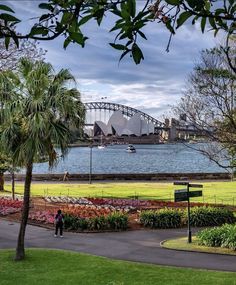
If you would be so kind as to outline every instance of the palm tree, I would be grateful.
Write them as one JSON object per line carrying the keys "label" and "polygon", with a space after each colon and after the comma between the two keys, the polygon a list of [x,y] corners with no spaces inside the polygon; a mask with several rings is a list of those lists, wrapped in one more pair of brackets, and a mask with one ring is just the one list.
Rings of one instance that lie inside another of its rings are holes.
{"label": "palm tree", "polygon": [[21,222],[18,238],[15,260],[21,260],[25,258],[24,240],[29,210],[31,181],[32,179],[33,163],[46,157],[49,163],[49,167],[53,167],[57,161],[57,157],[56,146],[60,151],[63,158],[67,154],[70,137],[69,125],[73,125],[80,129],[83,126],[85,113],[83,105],[80,100],[80,94],[78,90],[74,88],[69,88],[71,83],[75,84],[75,79],[67,69],[62,69],[56,75],[51,64],[40,61],[33,62],[25,58],[20,60],[19,68],[16,74],[8,77],[15,95],[13,100],[7,102],[2,110],[2,114],[5,119],[1,127],[0,132],[1,143],[7,151],[13,153],[13,163],[18,166],[25,167],[26,173],[24,187],[24,199]]}

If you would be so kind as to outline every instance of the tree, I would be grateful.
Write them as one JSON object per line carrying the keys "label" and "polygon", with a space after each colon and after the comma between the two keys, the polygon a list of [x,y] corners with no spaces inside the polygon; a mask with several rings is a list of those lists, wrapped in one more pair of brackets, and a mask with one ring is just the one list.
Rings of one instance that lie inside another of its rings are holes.
{"label": "tree", "polygon": [[41,48],[38,47],[38,43],[35,41],[31,41],[24,39],[20,42],[18,49],[17,46],[12,42],[10,43],[7,50],[6,49],[4,40],[0,40],[0,71],[12,70],[12,71],[17,69],[17,66],[20,58],[25,57],[32,60],[36,61],[37,60],[43,60],[44,54],[45,56],[46,51]]}
{"label": "tree", "polygon": [[18,47],[20,39],[53,40],[60,36],[64,36],[64,49],[71,43],[76,43],[84,47],[85,43],[88,38],[82,31],[83,26],[94,19],[99,27],[106,15],[111,14],[116,17],[110,32],[117,32],[114,42],[109,44],[114,48],[121,51],[121,59],[128,54],[132,56],[136,64],[140,63],[144,56],[138,44],[140,38],[147,39],[142,29],[148,24],[155,21],[164,24],[171,34],[167,49],[168,50],[172,35],[189,19],[194,24],[199,20],[202,32],[209,28],[215,32],[215,36],[222,29],[228,36],[235,34],[236,28],[236,5],[234,0],[150,0],[145,0],[138,6],[138,0],[49,0],[44,3],[39,3],[39,8],[44,11],[26,34],[20,35],[13,29],[22,21],[13,15],[14,11],[9,6],[3,5],[0,6],[0,18],[2,21],[0,24],[0,37],[4,38],[7,49],[12,38]]}
{"label": "tree", "polygon": [[[191,75],[189,76],[187,90],[175,110],[179,114],[186,114],[187,120],[204,133],[210,143],[202,145],[198,151],[200,151],[209,158],[217,163],[218,165],[227,169],[234,169],[236,166],[235,160],[236,156],[236,75],[230,65],[226,55],[222,49],[216,47],[212,49],[202,51],[200,61],[195,67]],[[235,41],[233,46],[231,46],[231,57],[235,59],[236,51]]]}
{"label": "tree", "polygon": [[12,167],[12,162],[10,157],[5,154],[1,152],[0,155],[0,191],[4,191],[4,173],[7,171],[11,171]]}
{"label": "tree", "polygon": [[84,108],[80,100],[80,94],[78,90],[69,86],[76,81],[67,69],[62,69],[56,74],[50,64],[41,61],[33,62],[27,59],[21,59],[18,71],[15,73],[5,73],[5,80],[11,87],[14,98],[5,103],[4,107],[1,111],[1,117],[5,118],[1,125],[0,132],[1,146],[8,152],[13,152],[12,158],[14,165],[18,165],[26,168],[26,174],[24,186],[24,199],[21,222],[18,238],[15,260],[20,260],[25,258],[24,240],[29,210],[30,194],[33,166],[34,162],[47,158],[49,163],[49,167],[53,167],[57,161],[58,156],[55,147],[59,148],[63,158],[66,155],[70,138],[70,133],[68,125],[74,125],[80,128],[84,122]]}

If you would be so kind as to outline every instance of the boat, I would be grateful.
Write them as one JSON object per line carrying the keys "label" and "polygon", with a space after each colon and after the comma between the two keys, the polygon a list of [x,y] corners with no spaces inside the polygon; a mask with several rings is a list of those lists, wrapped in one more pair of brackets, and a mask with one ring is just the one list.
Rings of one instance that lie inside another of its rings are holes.
{"label": "boat", "polygon": [[129,145],[126,150],[126,152],[131,153],[136,153],[136,150],[134,146],[133,145]]}
{"label": "boat", "polygon": [[99,149],[104,149],[106,146],[103,144],[102,139],[102,133],[101,135],[100,140],[100,144],[96,147]]}
{"label": "boat", "polygon": [[103,149],[107,146],[103,145],[98,145],[97,148],[99,149]]}

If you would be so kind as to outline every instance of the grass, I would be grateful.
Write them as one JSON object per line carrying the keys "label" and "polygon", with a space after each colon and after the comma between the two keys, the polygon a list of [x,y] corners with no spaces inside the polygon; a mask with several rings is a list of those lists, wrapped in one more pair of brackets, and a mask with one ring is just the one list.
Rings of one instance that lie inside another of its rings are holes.
{"label": "grass", "polygon": [[21,262],[16,262],[11,259],[15,252],[8,250],[0,250],[0,267],[1,285],[11,285],[15,284],[20,285],[52,285],[59,284],[68,285],[72,284],[87,285],[161,285],[189,285],[202,284],[206,285],[210,284],[219,285],[236,285],[236,273],[211,271],[203,270],[198,270],[151,265],[122,261],[113,260],[105,258],[65,251],[32,249],[27,251],[27,258]]}
{"label": "grass", "polygon": [[[110,182],[89,184],[83,183],[69,183],[33,183],[31,193],[34,196],[55,195],[89,197],[110,197],[131,198],[138,197],[140,199],[150,199],[169,200],[173,200],[174,194],[174,189],[184,188],[181,186],[174,186],[173,183],[149,182]],[[190,200],[192,201],[198,202],[232,204],[236,205],[236,181],[230,182],[215,181],[213,182],[203,182],[204,187],[203,190],[203,197],[193,198]],[[21,183],[16,185],[16,192],[22,194],[23,192],[23,184]],[[10,185],[6,185],[6,189],[10,191],[11,187]],[[202,183],[198,181],[197,183]]]}
{"label": "grass", "polygon": [[228,254],[232,255],[236,255],[236,251],[225,248],[217,247],[210,247],[198,245],[198,242],[196,237],[193,237],[192,242],[193,243],[187,243],[187,237],[185,237],[183,238],[171,239],[166,241],[163,243],[163,247],[171,249],[175,249],[180,250],[204,252],[211,253]]}

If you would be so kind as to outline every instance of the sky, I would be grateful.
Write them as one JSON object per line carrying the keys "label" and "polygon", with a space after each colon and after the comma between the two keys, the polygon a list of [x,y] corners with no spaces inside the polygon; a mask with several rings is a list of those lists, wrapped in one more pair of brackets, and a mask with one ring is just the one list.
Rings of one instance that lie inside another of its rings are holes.
{"label": "sky", "polygon": [[[77,86],[81,93],[82,102],[102,101],[123,104],[142,111],[158,119],[171,116],[171,106],[177,103],[184,91],[188,74],[192,71],[194,64],[198,61],[200,50],[212,47],[216,45],[217,41],[211,32],[202,34],[200,30],[199,24],[195,25],[188,24],[180,28],[175,36],[173,37],[169,53],[165,52],[169,36],[169,33],[162,24],[152,23],[143,30],[149,40],[142,40],[139,42],[145,58],[140,65],[135,65],[131,58],[127,57],[119,63],[120,52],[109,47],[109,42],[113,42],[116,34],[108,32],[113,23],[112,18],[108,17],[100,28],[93,22],[84,28],[85,35],[89,37],[84,48],[74,44],[70,45],[65,51],[63,48],[63,38],[58,39],[46,42],[40,42],[39,46],[46,50],[46,61],[49,61],[58,70],[62,68],[68,68],[76,78]],[[21,31],[27,31],[30,24],[34,23],[30,19],[39,15],[38,4],[45,1],[33,0],[29,1],[21,0],[5,0],[4,2],[14,9],[17,17],[22,20],[20,27]]]}

